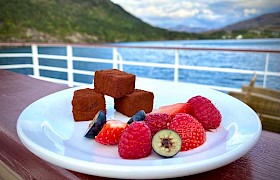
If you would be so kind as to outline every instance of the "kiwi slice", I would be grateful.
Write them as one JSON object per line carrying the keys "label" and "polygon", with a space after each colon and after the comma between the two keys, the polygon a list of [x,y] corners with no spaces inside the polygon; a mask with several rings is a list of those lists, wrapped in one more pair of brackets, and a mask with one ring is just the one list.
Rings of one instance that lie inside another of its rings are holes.
{"label": "kiwi slice", "polygon": [[182,145],[182,141],[180,135],[176,132],[172,130],[166,129],[164,129],[159,131],[153,136],[152,141],[152,147],[155,152],[159,155],[163,157],[169,158],[175,156],[180,150]]}

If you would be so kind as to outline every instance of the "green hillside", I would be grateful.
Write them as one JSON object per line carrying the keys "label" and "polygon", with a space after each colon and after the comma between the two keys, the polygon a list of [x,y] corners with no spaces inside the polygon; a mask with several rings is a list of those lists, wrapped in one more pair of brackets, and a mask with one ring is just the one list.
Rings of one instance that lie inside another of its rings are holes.
{"label": "green hillside", "polygon": [[181,33],[168,31],[163,29],[155,28],[143,22],[125,11],[119,6],[108,0],[0,0],[0,41],[5,42],[24,42],[28,41],[37,42],[105,42],[132,41],[178,39],[191,39],[194,35],[187,33]]}

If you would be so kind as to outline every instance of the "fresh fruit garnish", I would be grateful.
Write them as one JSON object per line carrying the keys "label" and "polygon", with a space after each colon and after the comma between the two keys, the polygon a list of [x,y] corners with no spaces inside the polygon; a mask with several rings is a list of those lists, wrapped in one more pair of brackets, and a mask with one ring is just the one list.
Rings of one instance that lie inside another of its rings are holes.
{"label": "fresh fruit garnish", "polygon": [[151,131],[152,136],[159,131],[163,129],[167,129],[167,127],[171,120],[171,118],[168,114],[156,113],[149,113],[151,114],[147,114],[144,121],[150,129]]}
{"label": "fresh fruit garnish", "polygon": [[118,120],[108,120],[101,130],[95,138],[95,141],[105,145],[114,145],[118,144],[118,143],[123,132],[126,128],[127,128],[128,124]]}
{"label": "fresh fruit garnish", "polygon": [[177,132],[180,136],[182,140],[182,144],[181,151],[185,151],[196,148],[197,147],[203,144],[206,140],[206,134],[205,130],[201,124],[192,116],[188,114],[182,113],[176,115],[170,123],[168,128]]}
{"label": "fresh fruit garnish", "polygon": [[137,121],[139,122],[134,122],[128,126],[124,132],[123,132],[118,145],[118,152],[120,156],[121,157],[125,159],[137,159],[146,157],[150,155],[152,150],[152,144],[151,146],[152,139],[151,132],[148,126],[142,121]]}
{"label": "fresh fruit garnish", "polygon": [[91,122],[90,123],[86,132],[85,137],[90,138],[95,138],[95,137],[101,130],[106,122],[106,116],[102,110],[100,110],[95,116]]}
{"label": "fresh fruit garnish", "polygon": [[146,115],[146,114],[144,110],[141,110],[139,111],[132,116],[127,123],[128,124],[130,124],[135,121],[143,121],[145,119]]}
{"label": "fresh fruit garnish", "polygon": [[201,96],[195,96],[188,100],[188,103],[190,103],[190,110],[189,114],[190,114],[196,118],[202,125],[206,130],[215,129],[220,126],[220,125],[222,118],[222,117],[219,111],[210,100],[205,97]]}
{"label": "fresh fruit garnish", "polygon": [[167,114],[173,118],[174,118],[176,114],[181,113],[188,113],[190,109],[190,104],[188,103],[178,103],[170,105],[162,106],[152,112],[153,113],[160,113]]}
{"label": "fresh fruit garnish", "polygon": [[160,156],[169,158],[174,156],[175,155],[181,150],[182,142],[181,138],[178,133],[172,130],[164,129],[159,131],[153,136],[152,141],[152,147],[155,152],[160,155]]}

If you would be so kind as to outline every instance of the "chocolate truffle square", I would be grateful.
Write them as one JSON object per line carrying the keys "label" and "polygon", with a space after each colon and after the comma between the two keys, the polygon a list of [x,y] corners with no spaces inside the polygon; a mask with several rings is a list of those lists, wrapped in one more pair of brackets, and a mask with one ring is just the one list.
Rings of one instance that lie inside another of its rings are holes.
{"label": "chocolate truffle square", "polygon": [[130,117],[140,110],[144,110],[147,113],[151,112],[153,109],[154,94],[151,92],[143,90],[137,89],[135,89],[134,92],[123,97],[114,99],[114,108],[119,112],[125,115]]}
{"label": "chocolate truffle square", "polygon": [[72,101],[72,110],[73,116],[75,121],[83,121],[92,120],[97,112],[102,109],[104,113],[106,113],[106,109],[105,98],[103,94],[97,92],[96,93],[94,89],[86,88],[86,89],[75,90],[74,95]]}
{"label": "chocolate truffle square", "polygon": [[94,86],[96,91],[112,97],[115,98],[119,98],[124,96],[133,92],[135,88],[135,82],[136,76],[132,74],[126,73],[126,72],[115,69],[112,69],[108,70],[100,70],[95,72],[94,79]]}

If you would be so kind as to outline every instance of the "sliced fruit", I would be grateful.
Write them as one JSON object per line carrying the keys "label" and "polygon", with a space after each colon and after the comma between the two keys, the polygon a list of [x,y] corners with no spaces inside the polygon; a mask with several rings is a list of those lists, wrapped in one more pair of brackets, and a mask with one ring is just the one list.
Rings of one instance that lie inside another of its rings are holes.
{"label": "sliced fruit", "polygon": [[108,120],[96,137],[95,140],[95,141],[105,145],[114,145],[118,144],[118,143],[123,132],[128,126],[128,124],[118,120]]}
{"label": "sliced fruit", "polygon": [[147,124],[151,131],[152,136],[159,131],[163,129],[167,129],[167,127],[171,120],[171,118],[168,114],[156,113],[149,113],[151,114],[147,114],[145,120],[143,121]]}
{"label": "sliced fruit", "polygon": [[102,110],[100,110],[95,116],[91,122],[90,123],[84,136],[88,138],[95,138],[95,137],[101,130],[106,122],[106,116]]}
{"label": "sliced fruit", "polygon": [[127,128],[123,133],[119,142],[118,147],[118,152],[120,156],[121,157],[125,159],[138,159],[146,157],[150,155],[152,150],[152,144],[151,146],[152,139],[151,132],[148,126],[142,121],[136,121],[138,122],[134,122],[127,127]]}
{"label": "sliced fruit", "polygon": [[185,151],[196,148],[202,145],[206,140],[206,132],[202,125],[192,116],[188,114],[182,113],[178,113],[173,119],[169,125],[168,129],[170,129],[176,131],[180,136],[182,140],[182,144],[181,151]]}
{"label": "sliced fruit", "polygon": [[169,158],[175,156],[180,150],[182,145],[182,141],[181,138],[178,133],[172,130],[164,129],[160,131],[159,131],[153,136],[152,141],[152,147],[154,151],[158,154],[163,157]]}
{"label": "sliced fruit", "polygon": [[128,124],[130,124],[135,121],[143,121],[145,119],[146,115],[146,114],[144,110],[141,110],[139,111],[132,116],[127,123]]}
{"label": "sliced fruit", "polygon": [[174,118],[175,115],[179,113],[188,113],[190,109],[190,104],[188,103],[178,103],[170,105],[162,106],[152,112],[153,113],[160,113],[167,114],[171,116],[171,118]]}

